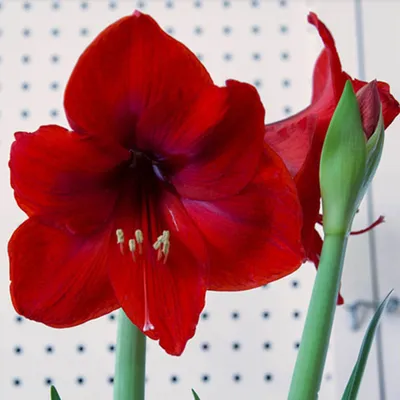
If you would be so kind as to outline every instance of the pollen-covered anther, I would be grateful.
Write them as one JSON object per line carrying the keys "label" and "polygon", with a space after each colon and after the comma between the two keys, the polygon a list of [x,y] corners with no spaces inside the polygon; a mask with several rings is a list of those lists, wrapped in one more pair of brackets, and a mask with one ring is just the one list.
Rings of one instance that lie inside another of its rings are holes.
{"label": "pollen-covered anther", "polygon": [[131,253],[133,261],[136,261],[135,253],[136,249],[136,244],[135,239],[130,239],[128,242],[129,249]]}
{"label": "pollen-covered anther", "polygon": [[153,247],[157,252],[157,260],[160,260],[164,254],[164,258],[163,262],[166,263],[168,254],[169,253],[170,243],[170,232],[166,230],[164,230],[162,235],[159,236],[156,241],[153,245]]}
{"label": "pollen-covered anther", "polygon": [[116,232],[117,240],[117,244],[119,244],[121,254],[124,254],[124,233],[122,229],[117,229]]}
{"label": "pollen-covered anther", "polygon": [[138,228],[135,232],[135,235],[136,241],[138,245],[138,250],[139,254],[142,254],[143,252],[143,243],[144,239],[143,232],[139,229]]}

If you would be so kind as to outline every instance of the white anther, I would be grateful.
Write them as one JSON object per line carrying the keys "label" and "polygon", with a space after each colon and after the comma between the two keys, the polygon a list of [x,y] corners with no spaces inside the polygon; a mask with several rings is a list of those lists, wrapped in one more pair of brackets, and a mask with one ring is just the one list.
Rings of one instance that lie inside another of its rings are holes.
{"label": "white anther", "polygon": [[138,228],[135,232],[135,237],[138,244],[142,244],[144,239],[143,234],[143,232],[139,229]]}
{"label": "white anther", "polygon": [[153,247],[157,252],[157,260],[161,260],[163,254],[164,256],[164,263],[165,263],[169,252],[170,244],[170,233],[168,230],[164,230],[162,234],[163,235],[158,236],[157,240],[154,242]]}
{"label": "white anther", "polygon": [[143,247],[142,245],[144,240],[143,233],[140,229],[138,229],[135,231],[135,235],[136,241],[138,245],[138,250],[139,254],[142,254],[143,252]]}
{"label": "white anther", "polygon": [[131,253],[133,261],[137,262],[136,261],[135,251],[136,249],[136,243],[134,239],[130,239],[128,242],[129,249]]}
{"label": "white anther", "polygon": [[116,232],[117,240],[117,244],[119,244],[124,243],[124,233],[122,229],[117,229]]}
{"label": "white anther", "polygon": [[128,241],[129,249],[133,254],[135,252],[136,248],[136,243],[134,239],[131,239]]}
{"label": "white anther", "polygon": [[156,250],[158,250],[163,242],[163,237],[161,236],[159,236],[156,241],[153,245],[153,248]]}

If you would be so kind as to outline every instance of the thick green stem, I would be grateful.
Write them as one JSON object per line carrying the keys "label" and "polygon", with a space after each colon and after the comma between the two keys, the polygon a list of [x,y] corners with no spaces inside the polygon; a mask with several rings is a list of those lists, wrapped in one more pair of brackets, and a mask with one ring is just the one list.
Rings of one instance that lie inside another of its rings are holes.
{"label": "thick green stem", "polygon": [[145,392],[145,372],[146,350],[146,338],[128,318],[121,308],[118,319],[118,327],[116,353],[116,361],[114,383],[114,400],[144,400]]}
{"label": "thick green stem", "polygon": [[297,359],[292,379],[288,400],[317,400],[327,353],[332,327],[338,294],[339,290],[345,251],[347,243],[347,234],[327,234],[325,237],[319,266],[314,285]]}

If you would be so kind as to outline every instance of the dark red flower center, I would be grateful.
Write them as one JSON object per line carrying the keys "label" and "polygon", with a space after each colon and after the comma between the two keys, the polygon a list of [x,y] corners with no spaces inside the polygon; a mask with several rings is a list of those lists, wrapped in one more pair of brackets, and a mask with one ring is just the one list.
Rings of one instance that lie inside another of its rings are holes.
{"label": "dark red flower center", "polygon": [[131,157],[129,167],[136,170],[139,174],[144,174],[147,178],[156,177],[163,181],[166,181],[166,175],[162,171],[162,162],[155,157],[151,154],[137,150],[130,149]]}

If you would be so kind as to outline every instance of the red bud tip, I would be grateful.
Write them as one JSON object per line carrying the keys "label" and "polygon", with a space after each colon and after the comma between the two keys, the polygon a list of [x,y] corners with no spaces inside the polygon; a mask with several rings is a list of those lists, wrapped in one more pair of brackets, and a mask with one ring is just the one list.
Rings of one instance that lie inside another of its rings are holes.
{"label": "red bud tip", "polygon": [[373,80],[366,85],[361,88],[356,94],[359,105],[360,110],[363,129],[366,135],[367,139],[371,137],[375,130],[378,123],[380,112],[380,107],[381,105],[379,93],[376,80]]}

